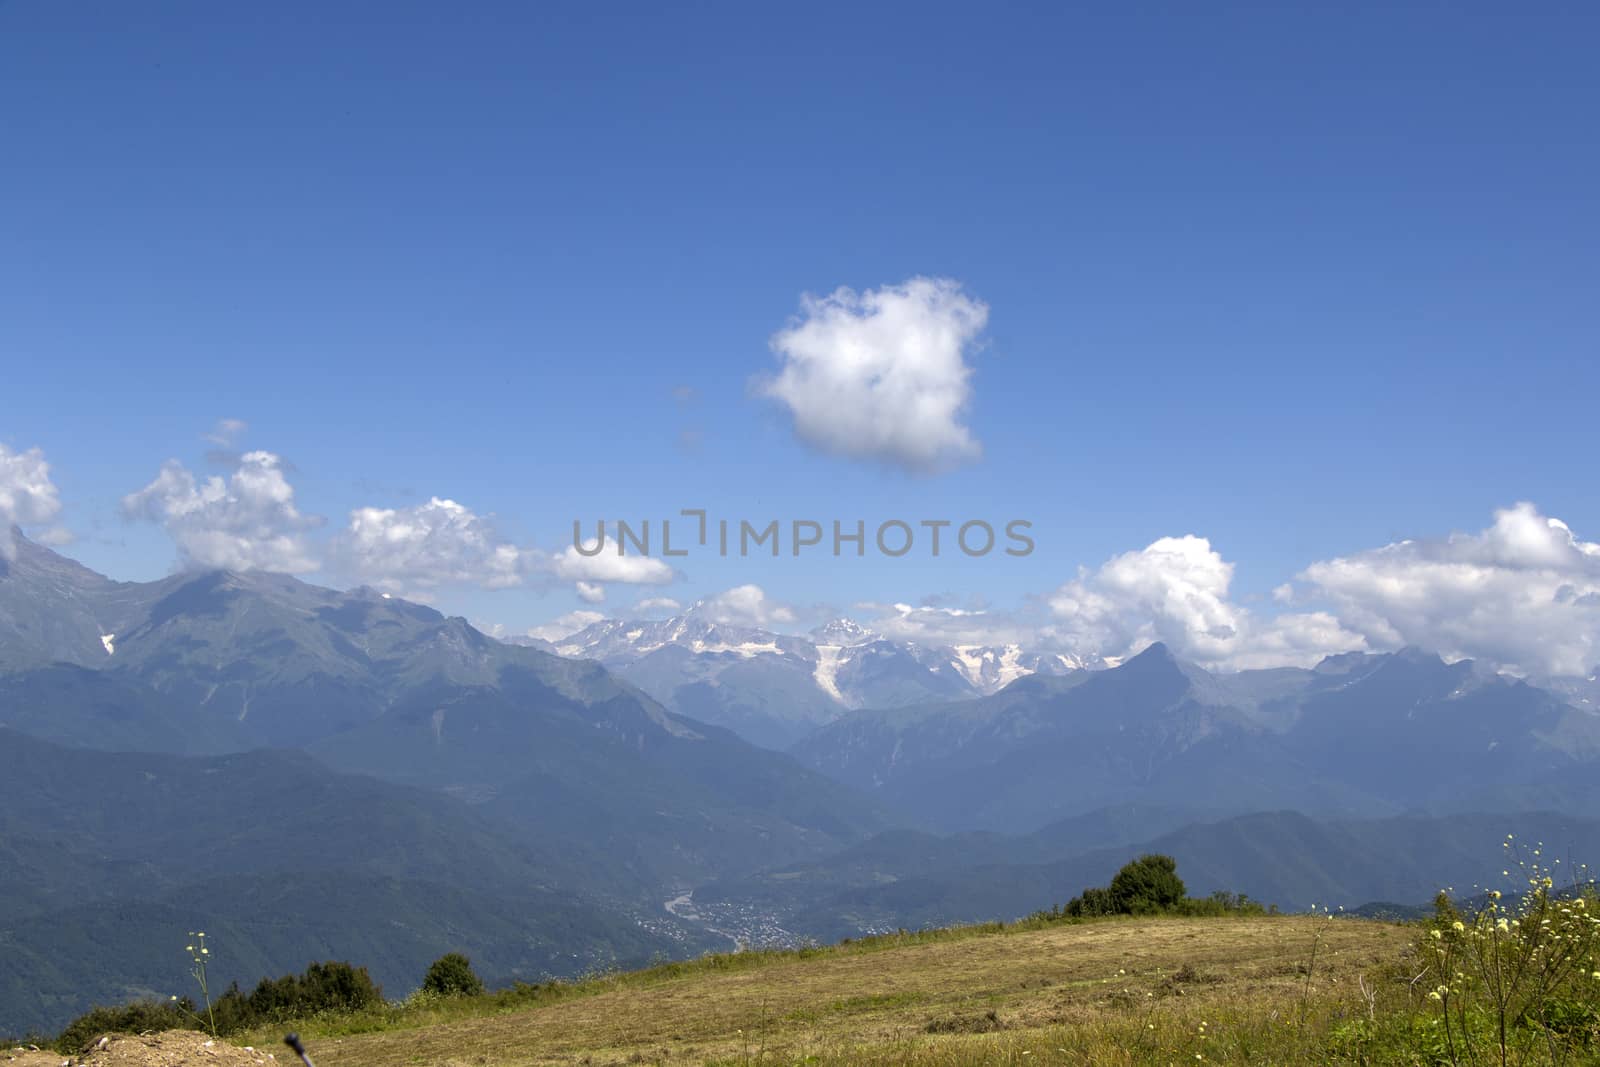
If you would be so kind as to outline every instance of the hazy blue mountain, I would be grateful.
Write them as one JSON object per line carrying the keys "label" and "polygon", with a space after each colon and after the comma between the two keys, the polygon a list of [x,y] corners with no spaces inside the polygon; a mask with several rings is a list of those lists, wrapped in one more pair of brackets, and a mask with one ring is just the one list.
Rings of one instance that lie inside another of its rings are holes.
{"label": "hazy blue mountain", "polygon": [[1216,676],[1178,660],[1159,643],[1115,669],[1078,673],[1062,679],[1026,678],[987,698],[939,705],[861,711],[844,716],[805,739],[793,750],[805,763],[949,829],[1024,829],[1110,805],[1138,804],[1236,814],[1270,808],[1371,817],[1413,810],[1458,811],[1493,799],[1579,811],[1577,782],[1600,754],[1600,716],[1524,682],[1415,652],[1339,658],[1312,670],[1279,670]]}
{"label": "hazy blue mountain", "polygon": [[[214,752],[261,746],[301,745],[374,719],[403,695],[425,685],[492,686],[509,670],[536,676],[554,696],[579,701],[603,700],[628,690],[599,667],[489,640],[459,619],[366,589],[340,593],[279,575],[214,571],[182,574],[151,583],[114,583],[21,537],[17,556],[0,575],[0,634],[16,635],[1,645],[0,677],[9,680],[0,723],[66,742],[93,744],[97,725],[112,720],[111,707],[155,702],[165,723],[188,731],[187,751]],[[132,714],[98,746],[169,749],[172,737],[146,714]],[[60,670],[63,664],[97,672],[102,682]],[[138,737],[138,725],[151,721],[150,737]],[[664,721],[664,712],[644,701]]]}
{"label": "hazy blue mountain", "polygon": [[707,941],[658,911],[655,900],[590,850],[523,841],[474,809],[440,794],[332,772],[303,753],[268,750],[208,758],[66,749],[0,729],[6,768],[6,804],[0,810],[0,936],[8,961],[0,980],[0,1033],[58,1025],[93,1001],[114,1001],[136,993],[186,991],[184,933],[195,928],[211,932],[223,976],[248,980],[301,968],[312,959],[346,958],[368,965],[397,993],[414,986],[433,957],[466,946],[502,979],[576,973],[590,966],[689,950]]}
{"label": "hazy blue mountain", "polygon": [[[1080,852],[1057,852],[1039,835],[1016,837],[985,833],[939,837],[902,831],[887,832],[816,864],[780,868],[761,875],[702,888],[695,898],[706,905],[758,902],[795,935],[831,939],[872,931],[1015,918],[1064,903],[1087,887],[1105,885],[1120,866],[1141,853],[1172,854],[1192,896],[1220,890],[1239,892],[1290,911],[1317,905],[1352,909],[1377,900],[1423,907],[1440,888],[1466,897],[1493,887],[1514,892],[1527,886],[1517,862],[1538,842],[1546,864],[1557,858],[1573,878],[1587,878],[1600,860],[1600,821],[1550,813],[1482,814],[1323,822],[1293,812],[1250,815],[1185,827],[1153,838]],[[1508,833],[1524,844],[1521,852],[1504,848]]]}
{"label": "hazy blue mountain", "polygon": [[[0,583],[5,626],[18,633],[79,634],[73,659],[51,663],[43,652],[15,656],[15,670],[0,673],[0,725],[73,746],[215,754],[267,745],[305,747],[333,767],[444,791],[485,807],[533,841],[580,841],[606,819],[612,855],[628,855],[640,879],[704,877],[733,862],[744,870],[844,844],[881,825],[870,802],[780,754],[751,746],[727,732],[680,718],[598,664],[495,641],[457,618],[364,588],[342,593],[277,575],[208,572],[131,585],[110,582],[26,540]],[[690,836],[662,837],[665,827]]]}
{"label": "hazy blue mountain", "polygon": [[12,537],[16,556],[11,561],[0,555],[0,671],[20,670],[60,662],[98,666],[109,656],[104,638],[128,626],[131,619],[141,616],[148,602],[160,595],[163,583],[117,583],[27,539],[15,526],[0,535]]}

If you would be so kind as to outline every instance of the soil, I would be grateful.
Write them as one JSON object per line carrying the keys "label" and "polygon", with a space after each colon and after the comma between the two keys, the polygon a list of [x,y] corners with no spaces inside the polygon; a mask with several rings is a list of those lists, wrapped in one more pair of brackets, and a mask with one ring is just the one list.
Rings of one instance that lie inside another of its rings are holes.
{"label": "soil", "polygon": [[273,1054],[254,1049],[238,1047],[194,1031],[172,1031],[137,1036],[111,1035],[101,1038],[94,1048],[78,1057],[28,1048],[16,1048],[0,1051],[0,1067],[195,1067],[272,1067],[278,1062]]}

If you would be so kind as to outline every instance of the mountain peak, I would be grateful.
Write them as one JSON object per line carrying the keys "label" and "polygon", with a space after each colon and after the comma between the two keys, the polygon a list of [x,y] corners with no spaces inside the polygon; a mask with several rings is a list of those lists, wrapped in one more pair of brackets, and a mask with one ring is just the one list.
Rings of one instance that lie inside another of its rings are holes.
{"label": "mountain peak", "polygon": [[1204,684],[1211,678],[1202,668],[1179,659],[1165,643],[1157,641],[1107,673],[1121,679],[1137,679],[1147,682],[1174,682],[1186,687],[1199,683]]}
{"label": "mountain peak", "polygon": [[810,635],[815,644],[848,647],[872,642],[879,639],[879,635],[849,618],[840,617],[812,630]]}
{"label": "mountain peak", "polygon": [[1180,662],[1165,642],[1158,641],[1151,644],[1135,655],[1124,662],[1124,667],[1130,667],[1136,664],[1150,665],[1169,663],[1176,666]]}

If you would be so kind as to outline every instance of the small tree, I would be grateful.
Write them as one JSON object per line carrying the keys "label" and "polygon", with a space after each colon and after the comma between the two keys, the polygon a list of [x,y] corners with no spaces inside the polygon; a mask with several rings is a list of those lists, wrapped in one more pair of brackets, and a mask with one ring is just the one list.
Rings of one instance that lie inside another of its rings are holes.
{"label": "small tree", "polygon": [[442,996],[471,996],[483,993],[485,989],[484,984],[472,969],[469,959],[464,954],[452,952],[441,957],[430,965],[422,985],[422,990]]}
{"label": "small tree", "polygon": [[1166,911],[1178,905],[1185,897],[1186,887],[1176,873],[1176,860],[1169,855],[1147,854],[1125,865],[1113,879],[1109,887],[1117,911],[1127,914],[1144,914]]}

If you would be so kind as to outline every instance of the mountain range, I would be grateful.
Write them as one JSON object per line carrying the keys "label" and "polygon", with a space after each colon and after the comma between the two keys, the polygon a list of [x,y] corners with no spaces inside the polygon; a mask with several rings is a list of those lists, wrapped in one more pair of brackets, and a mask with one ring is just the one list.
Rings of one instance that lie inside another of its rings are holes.
{"label": "mountain range", "polygon": [[1037,674],[1060,675],[1104,664],[1052,653],[1026,651],[1017,645],[925,645],[888,639],[848,619],[836,619],[801,636],[717,623],[693,613],[657,621],[601,620],[555,643],[536,643],[563,656],[596,660],[682,715],[725,726],[756,744],[783,749],[802,739],[816,728],[854,709],[900,707],[932,701],[974,698],[996,692],[1022,677]]}
{"label": "mountain range", "polygon": [[1600,807],[1600,717],[1587,682],[1541,686],[1417,651],[1333,657],[1313,668],[1212,674],[1155,645],[1124,662],[1087,664],[1006,649],[928,648],[887,640],[843,619],[801,637],[721,625],[693,613],[661,622],[601,622],[551,647],[494,640],[463,620],[366,588],[338,592],[279,575],[205,570],[138,584],[113,581],[14,533],[14,554],[0,558],[0,748],[8,787],[0,818],[1,1032],[59,1025],[92,1002],[182,991],[184,933],[202,924],[216,936],[223,976],[248,981],[331,957],[367,964],[392,993],[405,993],[442,951],[466,949],[493,984],[744,943],[844,936],[872,929],[1013,916],[1062,902],[1142,850],[1171,852],[1195,889],[1229,888],[1289,907],[1320,901],[1423,903],[1439,876],[1465,880],[1502,862],[1493,845],[1508,828],[1559,843],[1574,861],[1596,858],[1600,837],[1586,818]]}
{"label": "mountain range", "polygon": [[1340,817],[1541,807],[1584,813],[1597,794],[1591,783],[1600,746],[1600,713],[1530,684],[1417,651],[1332,657],[1312,669],[1279,669],[1215,675],[1179,660],[1159,642],[1118,667],[1055,678],[1025,677],[995,695],[975,700],[851,713],[814,732],[793,750],[809,765],[948,829],[1027,829],[1110,805],[1139,804],[1238,813],[1265,810],[1295,810]]}

